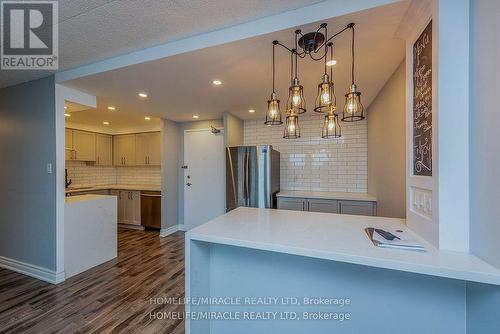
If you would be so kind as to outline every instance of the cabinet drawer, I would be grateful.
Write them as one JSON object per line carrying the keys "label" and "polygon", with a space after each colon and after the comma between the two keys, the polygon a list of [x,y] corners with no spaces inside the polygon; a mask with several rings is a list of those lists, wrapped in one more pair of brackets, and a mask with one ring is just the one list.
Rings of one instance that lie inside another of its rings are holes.
{"label": "cabinet drawer", "polygon": [[374,202],[354,201],[340,201],[338,207],[341,214],[359,215],[370,216],[376,216],[376,205]]}
{"label": "cabinet drawer", "polygon": [[306,211],[306,200],[301,198],[287,198],[279,197],[278,200],[278,209],[286,210],[305,211]]}
{"label": "cabinet drawer", "polygon": [[308,211],[313,212],[334,213],[338,213],[338,201],[336,200],[320,199],[309,199],[307,205]]}

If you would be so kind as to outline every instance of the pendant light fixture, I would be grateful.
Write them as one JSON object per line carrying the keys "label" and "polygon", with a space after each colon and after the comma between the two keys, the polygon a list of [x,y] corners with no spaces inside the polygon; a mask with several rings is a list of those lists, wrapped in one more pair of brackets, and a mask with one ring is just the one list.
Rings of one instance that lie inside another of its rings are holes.
{"label": "pendant light fixture", "polygon": [[[290,76],[291,84],[286,105],[286,117],[283,138],[288,139],[300,138],[299,115],[306,112],[306,106],[304,96],[304,89],[298,78],[298,58],[305,59],[308,55],[313,61],[324,61],[324,73],[318,88],[314,111],[325,115],[322,131],[322,138],[338,138],[342,135],[339,121],[339,117],[336,112],[337,107],[333,79],[332,67],[329,76],[327,72],[327,64],[333,61],[333,45],[332,40],[351,28],[352,34],[352,44],[351,49],[352,55],[351,74],[352,80],[350,89],[346,95],[346,104],[343,110],[342,120],[348,122],[358,121],[364,119],[363,108],[360,98],[361,93],[357,89],[354,78],[354,60],[354,23],[350,23],[338,32],[329,37],[326,23],[322,23],[316,31],[304,34],[299,30],[295,30],[295,41],[294,48],[289,48],[278,41],[273,41],[273,90],[268,105],[265,124],[270,125],[279,125],[283,123],[281,119],[280,104],[275,91],[275,46],[279,45],[290,53]],[[330,51],[330,61],[326,60]]]}
{"label": "pendant light fixture", "polygon": [[270,100],[268,100],[268,106],[266,114],[266,119],[265,124],[270,126],[273,125],[280,125],[283,123],[281,114],[280,105],[280,101],[277,97],[275,90],[275,47],[278,41],[273,41],[273,56],[272,67],[273,71],[272,76],[273,80],[272,83],[273,89]]}
{"label": "pendant light fixture", "polygon": [[322,135],[321,137],[325,139],[336,138],[340,138],[341,136],[341,129],[340,125],[338,121],[338,116],[335,112],[333,105],[330,105],[330,109],[325,117],[323,126],[322,131]]}
{"label": "pendant light fixture", "polygon": [[297,115],[290,115],[286,117],[286,119],[284,133],[283,138],[288,139],[296,139],[301,137],[299,124],[298,117]]}
{"label": "pendant light fixture", "polygon": [[324,74],[322,78],[322,82],[318,86],[318,91],[314,110],[315,112],[324,113],[328,112],[330,108],[330,105],[332,105],[336,108],[336,98],[334,92],[334,85],[332,81],[333,78],[332,73],[332,67],[330,67],[330,75],[327,74],[327,57],[328,49],[330,49],[330,60],[334,59],[333,58],[333,43],[328,43],[325,48],[324,65]]}
{"label": "pendant light fixture", "polygon": [[287,102],[287,107],[286,112],[290,115],[295,115],[302,114],[306,112],[304,95],[303,92],[303,87],[300,83],[298,76],[298,58],[296,49],[293,49],[291,55],[291,85],[289,88],[289,94]]}
{"label": "pendant light fixture", "polygon": [[350,27],[352,31],[352,36],[351,53],[352,57],[351,70],[351,79],[352,77],[351,85],[349,91],[345,96],[346,99],[344,108],[343,113],[342,121],[347,122],[352,122],[359,121],[364,119],[364,108],[361,102],[361,93],[357,89],[355,82],[355,45],[354,30],[354,26],[355,25],[351,24],[347,26]]}

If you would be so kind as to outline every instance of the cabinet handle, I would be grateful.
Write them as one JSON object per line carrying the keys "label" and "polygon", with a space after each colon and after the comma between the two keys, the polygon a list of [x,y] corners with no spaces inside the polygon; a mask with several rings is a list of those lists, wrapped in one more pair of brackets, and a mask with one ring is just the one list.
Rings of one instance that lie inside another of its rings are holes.
{"label": "cabinet handle", "polygon": [[145,164],[147,164],[147,157],[145,155]]}
{"label": "cabinet handle", "polygon": [[150,164],[149,159],[149,155],[147,158],[147,164],[149,165]]}
{"label": "cabinet handle", "polygon": [[97,159],[97,163],[99,166],[100,157],[98,155]]}

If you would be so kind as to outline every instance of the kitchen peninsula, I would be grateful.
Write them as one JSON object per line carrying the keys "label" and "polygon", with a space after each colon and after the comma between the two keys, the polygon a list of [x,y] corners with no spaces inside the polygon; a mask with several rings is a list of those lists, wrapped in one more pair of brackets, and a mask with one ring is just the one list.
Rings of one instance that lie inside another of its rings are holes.
{"label": "kitchen peninsula", "polygon": [[65,254],[65,276],[68,278],[117,257],[117,196],[87,194],[67,197],[65,203],[65,224],[64,228],[65,234],[64,244]]}
{"label": "kitchen peninsula", "polygon": [[[333,332],[340,330],[344,333],[359,333],[371,331],[375,328],[385,328],[389,318],[395,328],[405,328],[404,333],[422,333],[432,331],[438,333],[465,333],[466,283],[471,282],[500,285],[500,271],[471,254],[439,250],[417,237],[426,247],[427,252],[415,252],[375,247],[364,232],[365,227],[398,228],[413,234],[402,219],[249,208],[238,208],[186,233],[186,297],[277,297],[281,300],[296,298],[298,304],[252,305],[186,305],[186,312],[277,312],[282,315],[287,311],[297,315],[325,313],[332,314],[348,313],[350,319],[346,321],[319,320],[299,321],[286,320],[282,318],[257,321],[244,318],[240,321],[214,320],[189,320],[186,327],[188,333],[208,332],[208,328],[217,333],[251,333],[272,331],[279,333]],[[307,305],[300,302],[307,297],[350,299],[349,306],[327,305]]]}

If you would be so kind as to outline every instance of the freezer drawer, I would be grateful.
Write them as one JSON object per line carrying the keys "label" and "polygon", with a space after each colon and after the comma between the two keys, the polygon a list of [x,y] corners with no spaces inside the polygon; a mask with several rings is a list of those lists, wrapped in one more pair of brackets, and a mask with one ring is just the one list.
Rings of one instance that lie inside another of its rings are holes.
{"label": "freezer drawer", "polygon": [[141,192],[141,224],[146,227],[161,229],[161,192]]}

